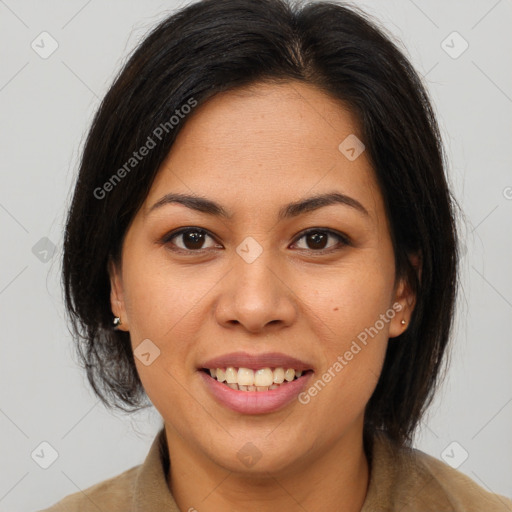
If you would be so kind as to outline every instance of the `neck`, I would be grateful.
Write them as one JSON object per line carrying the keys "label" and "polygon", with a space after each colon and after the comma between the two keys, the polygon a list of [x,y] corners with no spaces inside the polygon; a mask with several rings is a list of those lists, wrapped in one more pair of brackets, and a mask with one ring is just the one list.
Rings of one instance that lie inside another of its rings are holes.
{"label": "neck", "polygon": [[249,474],[236,473],[223,468],[193,448],[170,427],[165,427],[171,463],[168,478],[168,483],[174,498],[180,509],[184,511],[216,512],[220,510],[229,511],[259,512],[266,511],[295,512],[313,509],[317,512],[330,512],[334,510],[342,512],[360,512],[366,496],[369,480],[369,466],[364,450],[361,430],[348,433],[331,445],[322,453],[315,452],[314,456],[305,457],[278,472],[260,472]]}

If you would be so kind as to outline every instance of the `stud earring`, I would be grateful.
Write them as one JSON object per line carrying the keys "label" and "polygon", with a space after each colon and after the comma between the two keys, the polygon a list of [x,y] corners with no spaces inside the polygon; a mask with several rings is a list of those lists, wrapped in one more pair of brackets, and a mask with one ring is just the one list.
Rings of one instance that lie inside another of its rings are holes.
{"label": "stud earring", "polygon": [[401,321],[402,326],[403,325],[407,324],[406,323],[406,322],[403,318]]}
{"label": "stud earring", "polygon": [[120,317],[116,317],[118,316],[114,317],[113,324],[114,328],[116,328],[123,324],[122,323]]}

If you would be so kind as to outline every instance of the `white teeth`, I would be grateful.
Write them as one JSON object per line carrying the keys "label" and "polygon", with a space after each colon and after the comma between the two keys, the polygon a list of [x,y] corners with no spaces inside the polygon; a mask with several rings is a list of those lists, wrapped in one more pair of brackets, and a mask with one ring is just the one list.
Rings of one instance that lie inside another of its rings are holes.
{"label": "white teeth", "polygon": [[276,384],[280,384],[284,382],[284,369],[282,368],[276,368],[273,373],[274,375],[274,377],[273,382]]}
{"label": "white teeth", "polygon": [[264,368],[256,371],[254,375],[254,385],[258,387],[262,387],[263,386],[267,387],[273,384],[273,371],[269,368]]}
{"label": "white teeth", "polygon": [[235,368],[233,367],[227,367],[226,370],[225,374],[226,382],[229,384],[237,384],[237,372]]}
{"label": "white teeth", "polygon": [[287,369],[285,373],[285,380],[289,382],[293,380],[295,376],[295,370],[293,369]]}
{"label": "white teeth", "polygon": [[254,370],[242,367],[238,369],[237,380],[238,384],[241,385],[245,386],[254,385],[255,383],[255,375]]}
{"label": "white teeth", "polygon": [[209,369],[210,376],[220,382],[224,382],[233,389],[245,391],[264,391],[276,389],[284,382],[290,382],[299,377],[304,373],[302,370],[295,370],[291,368],[284,369],[283,367],[272,369],[268,367],[255,370],[243,367],[238,368],[232,367],[228,367],[225,369],[221,368]]}

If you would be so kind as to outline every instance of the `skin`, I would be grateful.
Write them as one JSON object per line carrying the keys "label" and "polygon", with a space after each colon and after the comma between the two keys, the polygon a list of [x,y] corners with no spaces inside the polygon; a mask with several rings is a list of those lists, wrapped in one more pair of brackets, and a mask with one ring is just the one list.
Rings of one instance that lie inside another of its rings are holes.
{"label": "skin", "polygon": [[[112,311],[123,320],[121,328],[130,332],[133,348],[149,337],[162,353],[147,367],[136,358],[137,368],[147,394],[164,419],[172,466],[167,482],[181,510],[218,511],[360,511],[367,492],[370,470],[362,445],[363,413],[380,375],[388,340],[407,329],[400,320],[409,320],[416,300],[405,282],[395,282],[394,255],[383,200],[365,151],[355,161],[349,161],[337,147],[350,133],[362,138],[357,120],[344,104],[313,87],[295,81],[281,84],[259,84],[219,94],[189,114],[144,203],[128,229],[123,246],[121,266],[110,265]],[[350,346],[353,340],[397,302],[403,307],[333,379],[306,405],[294,401],[279,412],[243,416],[215,402],[195,369],[205,359],[236,351],[259,353],[278,351],[303,359],[315,369],[314,383]],[[283,205],[317,194],[339,191],[359,201],[369,213],[367,217],[351,207],[335,204],[279,222],[276,214]],[[218,218],[174,203],[149,212],[150,207],[169,191],[197,195],[216,201],[233,214],[231,219]],[[324,251],[300,233],[309,228],[332,229],[348,236],[352,244],[343,246],[331,235]],[[205,228],[211,235],[204,238],[202,255],[186,237],[179,236],[165,244],[160,240],[171,231],[187,226]],[[235,250],[248,235],[259,243],[264,252],[249,265]],[[250,468],[241,463],[236,453],[249,442],[256,446],[262,457]],[[173,246],[187,251],[182,255],[171,250]]]}

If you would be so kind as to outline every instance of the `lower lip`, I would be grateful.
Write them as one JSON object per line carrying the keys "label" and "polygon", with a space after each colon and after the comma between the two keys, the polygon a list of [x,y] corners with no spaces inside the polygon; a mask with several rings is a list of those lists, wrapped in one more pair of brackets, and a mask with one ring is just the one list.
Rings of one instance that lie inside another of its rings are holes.
{"label": "lower lip", "polygon": [[223,405],[237,412],[245,414],[261,414],[275,412],[292,402],[301,392],[305,388],[307,383],[313,372],[309,372],[294,380],[281,385],[276,389],[265,391],[244,391],[234,390],[225,384],[219,382],[215,379],[205,372],[200,370],[201,377],[209,390],[213,395],[215,399]]}

